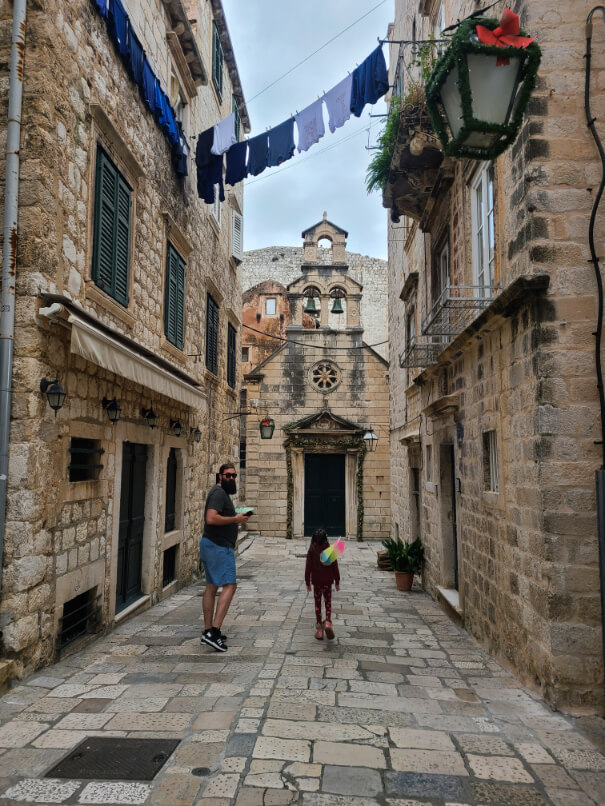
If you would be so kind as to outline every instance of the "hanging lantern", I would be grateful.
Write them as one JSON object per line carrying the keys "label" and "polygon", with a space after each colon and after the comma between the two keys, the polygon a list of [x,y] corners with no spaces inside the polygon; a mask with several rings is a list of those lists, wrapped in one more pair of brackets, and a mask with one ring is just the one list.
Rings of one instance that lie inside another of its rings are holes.
{"label": "hanging lantern", "polygon": [[265,416],[260,422],[259,426],[260,430],[260,435],[261,439],[272,439],[275,428],[275,423],[273,419],[269,416]]}
{"label": "hanging lantern", "polygon": [[108,418],[110,422],[114,425],[119,421],[121,414],[121,408],[116,398],[110,399],[104,397],[102,401],[102,407],[107,413]]}
{"label": "hanging lantern", "polygon": [[541,55],[540,48],[533,38],[521,35],[518,16],[506,9],[499,24],[495,19],[467,19],[460,24],[447,50],[437,62],[426,86],[426,101],[428,110],[446,156],[462,157],[480,160],[494,159],[511,145],[518,135],[529,99],[534,88]]}
{"label": "hanging lantern", "polygon": [[53,381],[43,378],[40,383],[40,389],[42,393],[46,394],[49,405],[54,411],[56,416],[58,410],[62,408],[66,395],[65,391],[58,381],[58,377]]}
{"label": "hanging lantern", "polygon": [[365,433],[363,438],[365,442],[367,450],[370,452],[375,452],[377,445],[378,437],[371,426]]}

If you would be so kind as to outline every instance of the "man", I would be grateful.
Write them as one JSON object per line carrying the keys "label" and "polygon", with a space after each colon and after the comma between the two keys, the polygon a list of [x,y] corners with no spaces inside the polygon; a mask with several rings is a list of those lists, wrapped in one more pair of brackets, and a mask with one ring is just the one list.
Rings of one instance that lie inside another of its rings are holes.
{"label": "man", "polygon": [[[248,522],[248,516],[244,514],[237,514],[230,497],[237,492],[236,480],[237,476],[233,463],[226,463],[220,467],[216,483],[211,489],[206,500],[204,533],[200,543],[200,553],[206,576],[206,586],[203,598],[204,631],[200,641],[223,653],[227,650],[226,637],[220,630],[236,590],[236,581],[235,548],[238,532],[238,524]],[[217,600],[217,589],[222,586],[222,591]]]}

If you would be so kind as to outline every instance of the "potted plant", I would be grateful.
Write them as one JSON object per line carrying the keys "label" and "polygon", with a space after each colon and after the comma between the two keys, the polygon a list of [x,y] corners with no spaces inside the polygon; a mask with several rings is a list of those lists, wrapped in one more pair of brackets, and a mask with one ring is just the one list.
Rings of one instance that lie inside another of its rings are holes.
{"label": "potted plant", "polygon": [[412,587],[414,574],[421,572],[424,561],[424,547],[419,537],[412,543],[405,543],[399,538],[395,540],[391,538],[381,542],[387,551],[392,566],[395,573],[396,583],[399,590],[409,591]]}

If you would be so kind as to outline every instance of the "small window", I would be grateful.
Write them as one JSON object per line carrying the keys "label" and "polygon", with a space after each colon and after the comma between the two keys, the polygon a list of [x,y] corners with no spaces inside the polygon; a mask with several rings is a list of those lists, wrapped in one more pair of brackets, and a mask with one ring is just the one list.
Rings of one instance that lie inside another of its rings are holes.
{"label": "small window", "polygon": [[247,347],[242,347],[241,356],[242,363],[248,363],[249,359],[249,348]]}
{"label": "small window", "polygon": [[223,50],[217,25],[213,22],[212,30],[213,30],[212,68],[212,81],[219,100],[222,103],[223,91]]}
{"label": "small window", "polygon": [[207,293],[206,328],[206,367],[214,374],[218,374],[218,343],[219,321],[219,306],[211,295]]}
{"label": "small window", "polygon": [[239,464],[240,470],[245,469],[246,465],[246,440],[240,440],[240,449]]}
{"label": "small window", "polygon": [[167,248],[164,314],[164,323],[166,339],[180,350],[184,350],[185,310],[185,276],[186,264],[182,258],[169,242]]}
{"label": "small window", "polygon": [[176,448],[171,448],[169,454],[167,462],[166,481],[166,495],[165,518],[165,532],[173,531],[176,527],[176,499],[177,477],[178,468],[176,452]]}
{"label": "small window", "polygon": [[410,349],[414,346],[416,333],[415,328],[415,308],[411,306],[407,315],[406,324],[406,349]]}
{"label": "small window", "polygon": [[499,469],[497,447],[497,435],[495,430],[491,430],[483,433],[483,461],[484,489],[493,492],[499,492]]}
{"label": "small window", "polygon": [[93,481],[97,480],[103,465],[100,460],[104,453],[104,449],[100,447],[100,442],[95,440],[73,437],[70,441],[69,451],[70,457],[68,468],[70,482]]}
{"label": "small window", "polygon": [[267,298],[265,302],[265,311],[266,315],[276,315],[276,298]]}
{"label": "small window", "polygon": [[237,333],[235,328],[230,324],[228,324],[227,343],[227,383],[231,388],[235,388],[236,384],[236,341]]}
{"label": "small window", "polygon": [[478,173],[472,185],[471,191],[472,199],[472,234],[473,262],[475,283],[478,287],[479,297],[491,297],[494,283],[495,255],[495,244],[494,169],[492,164],[486,164]]}
{"label": "small window", "polygon": [[170,101],[175,113],[177,120],[183,123],[183,117],[186,104],[185,98],[179,82],[174,73],[171,73],[170,82]]}
{"label": "small window", "polygon": [[430,482],[433,480],[433,464],[432,445],[426,445],[425,454],[426,452],[426,480]]}
{"label": "small window", "polygon": [[178,546],[174,545],[163,552],[163,578],[162,585],[165,587],[172,583],[176,578],[176,568],[177,552]]}
{"label": "small window", "polygon": [[232,111],[235,117],[235,135],[237,140],[240,141],[241,129],[241,121],[238,103],[235,95],[232,95]]}
{"label": "small window", "polygon": [[123,306],[127,307],[129,303],[129,273],[130,257],[132,189],[105,151],[99,145],[97,149],[96,164],[93,236],[92,278],[97,286]]}
{"label": "small window", "polygon": [[101,595],[96,593],[96,587],[78,595],[63,604],[63,615],[59,619],[58,643],[61,650],[84,635],[95,632],[101,618],[101,606],[99,602]]}

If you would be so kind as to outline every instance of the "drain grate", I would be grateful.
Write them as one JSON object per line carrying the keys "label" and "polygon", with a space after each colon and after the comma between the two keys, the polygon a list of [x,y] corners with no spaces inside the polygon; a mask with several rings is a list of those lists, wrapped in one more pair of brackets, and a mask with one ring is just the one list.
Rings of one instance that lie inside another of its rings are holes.
{"label": "drain grate", "polygon": [[152,780],[174,751],[181,740],[96,737],[89,737],[82,742],[66,757],[51,769],[44,777],[53,778],[140,781]]}

